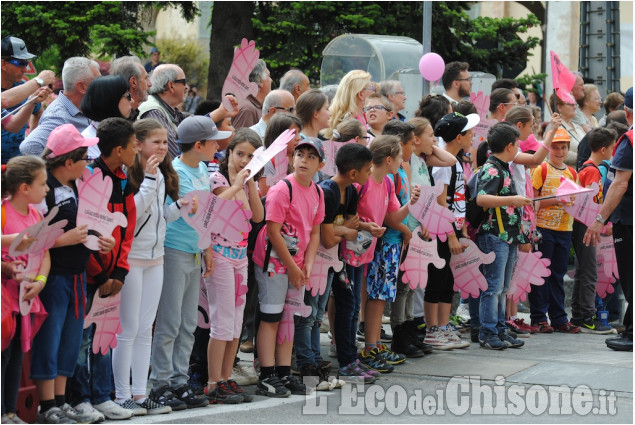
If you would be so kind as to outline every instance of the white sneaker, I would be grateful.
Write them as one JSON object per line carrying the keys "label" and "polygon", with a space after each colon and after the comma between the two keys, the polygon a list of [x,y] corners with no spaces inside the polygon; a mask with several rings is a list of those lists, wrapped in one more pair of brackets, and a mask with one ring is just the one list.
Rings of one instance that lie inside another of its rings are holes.
{"label": "white sneaker", "polygon": [[468,320],[470,319],[469,306],[468,304],[459,304],[459,305],[456,311],[456,315]]}
{"label": "white sneaker", "polygon": [[356,348],[359,350],[361,350],[365,348],[365,342],[363,341],[356,341]]}
{"label": "white sneaker", "polygon": [[337,358],[336,344],[331,343],[330,345],[329,343],[329,357],[336,358]]}
{"label": "white sneaker", "polygon": [[246,367],[242,366],[239,362],[232,368],[232,374],[230,379],[234,380],[240,386],[244,386],[253,385],[258,382],[258,378],[252,368],[248,366]]}
{"label": "white sneaker", "polygon": [[321,324],[320,329],[320,333],[326,333],[330,331],[330,325],[327,317],[324,317]]}
{"label": "white sneaker", "polygon": [[130,410],[124,408],[110,399],[104,402],[93,406],[94,408],[101,412],[105,417],[106,419],[113,420],[120,420],[127,419],[133,416],[133,412]]}
{"label": "white sneaker", "polygon": [[106,420],[103,414],[93,407],[91,403],[87,402],[81,402],[72,408],[86,421],[81,421],[84,423],[100,423]]}
{"label": "white sneaker", "polygon": [[466,340],[462,340],[448,325],[443,332],[443,334],[449,343],[453,344],[455,348],[467,348],[472,344]]}
{"label": "white sneaker", "polygon": [[390,324],[390,317],[383,315],[382,316],[382,324]]}
{"label": "white sneaker", "polygon": [[453,344],[448,341],[444,334],[437,326],[432,326],[427,332],[423,343],[431,345],[434,349],[439,350],[450,350],[457,347]]}

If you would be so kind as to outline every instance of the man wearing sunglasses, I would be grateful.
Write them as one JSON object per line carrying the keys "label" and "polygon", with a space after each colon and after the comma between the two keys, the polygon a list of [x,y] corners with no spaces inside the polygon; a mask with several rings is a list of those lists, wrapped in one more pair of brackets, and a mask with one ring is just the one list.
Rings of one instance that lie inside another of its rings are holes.
{"label": "man wearing sunglasses", "polygon": [[7,36],[2,39],[1,46],[1,71],[0,78],[2,93],[2,99],[3,117],[7,114],[23,105],[29,96],[39,90],[38,97],[20,110],[16,114],[21,124],[11,132],[3,130],[1,135],[2,141],[1,155],[3,164],[7,162],[12,158],[19,155],[19,144],[24,138],[29,118],[34,117],[33,126],[37,125],[37,119],[41,113],[41,101],[51,92],[48,88],[40,89],[54,82],[54,73],[50,71],[43,71],[34,79],[24,83],[23,79],[30,59],[37,57],[27,51],[24,41],[15,37]]}

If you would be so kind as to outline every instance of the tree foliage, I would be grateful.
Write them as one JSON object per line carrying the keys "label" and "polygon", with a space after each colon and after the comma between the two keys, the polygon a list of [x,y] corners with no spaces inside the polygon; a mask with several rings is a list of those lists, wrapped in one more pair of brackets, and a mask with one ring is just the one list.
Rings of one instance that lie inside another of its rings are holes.
{"label": "tree foliage", "polygon": [[[323,49],[333,38],[346,33],[378,34],[406,36],[422,42],[422,2],[372,2],[352,1],[348,2],[256,2],[255,14],[252,20],[257,47],[261,50],[261,57],[266,60],[274,78],[278,79],[290,66],[304,70],[313,82],[318,82]],[[432,50],[440,54],[446,61],[460,60],[470,63],[470,69],[489,72],[495,75],[515,77],[524,68],[531,49],[539,44],[539,40],[533,36],[523,40],[517,35],[526,33],[527,29],[541,23],[532,13],[524,18],[508,18],[498,19],[483,17],[471,19],[466,12],[467,2],[434,2],[432,9]]]}
{"label": "tree foliage", "polygon": [[99,58],[131,54],[142,54],[144,45],[150,44],[149,39],[154,33],[143,31],[143,22],[155,8],[179,7],[185,19],[191,21],[198,13],[198,8],[191,2],[170,1],[166,2],[152,1],[134,2],[130,1],[72,2],[30,2],[14,1],[2,3],[2,36],[14,35],[23,39],[31,52],[48,57],[53,61],[50,65],[59,71],[65,58],[76,56],[85,56],[92,54]]}
{"label": "tree foliage", "polygon": [[207,79],[209,62],[209,58],[197,40],[180,38],[161,39],[157,40],[157,46],[161,53],[161,60],[166,63],[170,63],[179,64],[185,73],[189,86],[195,85],[199,88],[199,93],[205,93],[207,85]]}

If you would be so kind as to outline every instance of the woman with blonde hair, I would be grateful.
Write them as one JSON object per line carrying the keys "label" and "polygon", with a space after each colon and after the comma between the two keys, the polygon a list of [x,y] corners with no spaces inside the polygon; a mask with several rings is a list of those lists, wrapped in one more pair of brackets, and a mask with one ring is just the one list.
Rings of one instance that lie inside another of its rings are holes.
{"label": "woman with blonde hair", "polygon": [[332,137],[333,131],[341,121],[350,118],[354,118],[359,120],[366,126],[366,122],[363,111],[366,99],[369,95],[375,92],[375,87],[371,82],[371,77],[369,73],[361,70],[352,70],[344,76],[340,82],[331,106],[330,105],[331,116],[329,120],[329,126],[324,135],[329,139]]}

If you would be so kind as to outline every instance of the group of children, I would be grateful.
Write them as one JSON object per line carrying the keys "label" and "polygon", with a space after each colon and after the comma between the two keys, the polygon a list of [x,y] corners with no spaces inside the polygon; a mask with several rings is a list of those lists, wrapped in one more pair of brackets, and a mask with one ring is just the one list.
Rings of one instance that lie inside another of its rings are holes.
{"label": "group of children", "polygon": [[[31,378],[35,380],[40,401],[38,421],[44,423],[96,422],[223,403],[249,402],[254,397],[231,378],[242,327],[249,264],[252,260],[259,301],[256,348],[260,374],[255,393],[277,398],[341,386],[343,382],[370,383],[410,357],[421,357],[425,352],[469,347],[449,323],[454,292],[449,260],[466,249],[460,238],[474,237],[481,252],[497,254],[494,263],[481,266],[489,287],[470,306],[473,341],[488,349],[518,348],[524,344],[509,329],[509,322],[520,324],[506,296],[518,251],[529,252],[533,243],[551,263],[551,273],[543,286],[532,286],[530,332],[579,332],[579,326],[601,326],[596,317],[594,287],[597,277],[594,248],[580,243],[586,226],[571,219],[558,198],[533,203],[530,198],[554,194],[563,176],[586,187],[602,181],[597,166],[610,157],[616,134],[601,128],[588,134],[592,155],[578,175],[563,162],[568,150],[568,137],[555,114],[544,142],[521,154],[518,141],[527,139],[533,117],[513,107],[507,120],[490,127],[486,145],[489,156],[475,174],[474,203],[487,210],[483,223],[466,223],[466,178],[472,171],[461,155],[470,150],[479,116],[454,112],[444,116],[433,126],[425,117],[405,121],[372,119],[375,136],[369,144],[365,127],[356,119],[340,122],[332,138],[345,143],[334,157],[337,173],[316,183],[327,158],[322,139],[300,136],[301,123],[284,113],[272,118],[264,141],[267,146],[287,127],[299,135],[287,146],[288,175],[270,187],[251,177],[247,165],[262,142],[251,129],[238,129],[213,173],[207,165],[216,161],[219,141],[230,137],[205,116],[187,117],[178,128],[181,155],[172,160],[167,151],[167,131],[155,120],[106,119],[100,123],[96,138],[83,138],[72,125],[64,125],[51,132],[43,158],[20,157],[10,160],[2,174],[2,299],[17,313],[20,281],[25,279],[23,299],[35,299],[30,315],[14,322],[11,336],[2,340],[3,421],[21,422],[14,414],[23,352],[31,348]],[[447,262],[441,270],[430,265],[426,290],[413,290],[403,282],[400,267],[414,232],[423,239],[435,238],[408,210],[418,200],[422,186],[443,185],[437,204],[450,210],[455,218],[444,242],[437,241],[438,255]],[[210,191],[221,199],[241,201],[255,225],[253,255],[248,255],[248,233],[238,243],[213,233],[211,245],[201,251],[198,232],[181,217],[183,208],[194,215],[199,207],[196,196],[189,203],[183,196],[194,190]],[[78,181],[87,167],[113,179],[107,209],[125,214],[129,224],[99,238],[99,251],[91,251],[83,245],[90,233],[85,225],[77,226]],[[56,206],[59,210],[52,223],[66,219],[65,232],[44,256],[36,276],[22,276],[19,271],[26,257],[10,258],[8,247],[17,235]],[[121,292],[121,331],[111,355],[91,352],[95,327],[82,328],[95,297],[111,297]],[[188,384],[201,289],[207,293],[210,335],[207,345],[207,382],[203,395]],[[305,288],[312,276],[318,251],[335,249],[346,266],[340,271],[329,270],[323,290],[314,295]],[[320,355],[319,326],[327,307],[338,365],[337,377],[328,377],[331,364]],[[563,283],[572,238],[578,258],[571,323],[565,314]],[[382,318],[386,302],[391,302],[392,347],[382,343]],[[370,113],[390,113],[388,100],[369,96]],[[89,165],[87,147],[97,145],[102,155]],[[301,379],[290,370],[294,348]],[[362,332],[365,344],[358,354],[357,337]],[[425,338],[416,322],[425,322]],[[444,139],[444,148],[439,147],[434,136]],[[311,313],[294,314],[308,305]],[[115,401],[111,400],[111,383],[114,379]],[[275,173],[272,164],[264,174]]]}

